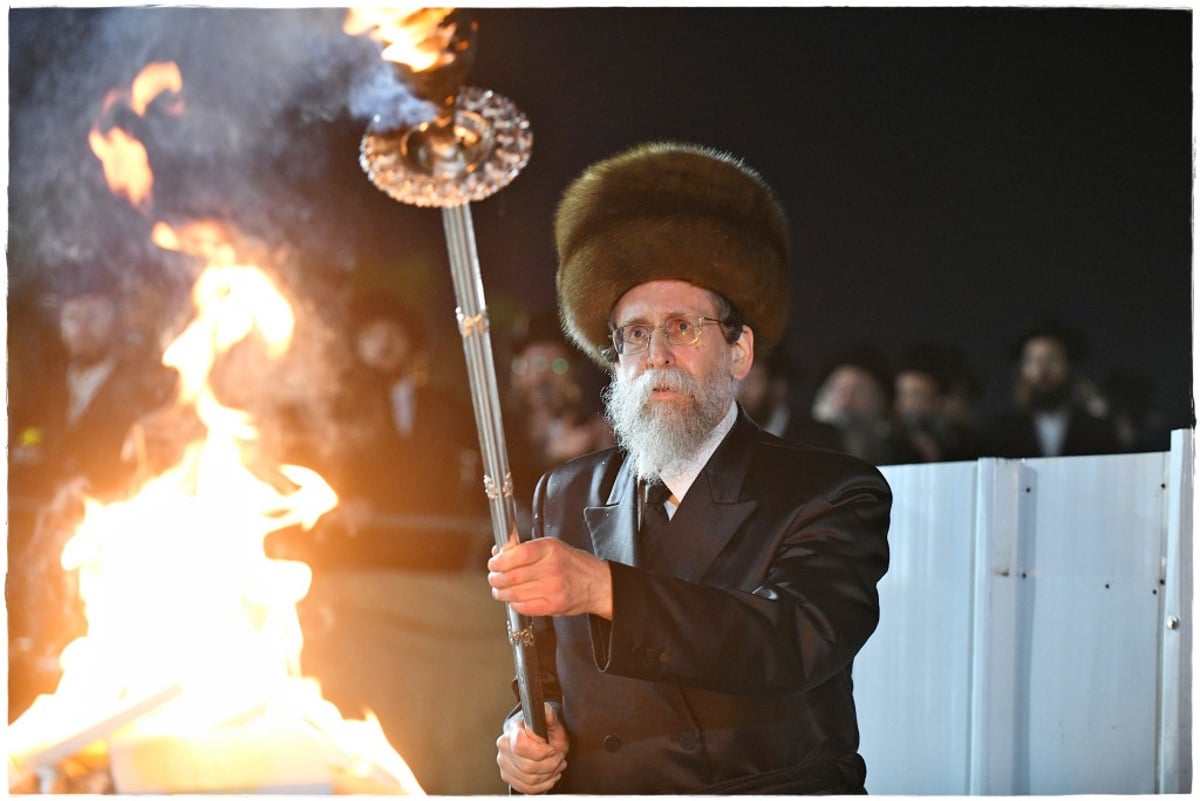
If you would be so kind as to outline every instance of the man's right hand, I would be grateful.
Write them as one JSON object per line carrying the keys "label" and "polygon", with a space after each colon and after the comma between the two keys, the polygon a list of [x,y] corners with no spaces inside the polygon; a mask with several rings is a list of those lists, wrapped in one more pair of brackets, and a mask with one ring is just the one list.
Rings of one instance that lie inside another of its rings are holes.
{"label": "man's right hand", "polygon": [[608,620],[612,619],[612,585],[611,568],[607,562],[586,551],[570,546],[558,538],[540,537],[496,550],[488,561],[488,580],[494,599],[507,603],[518,613],[534,617],[591,614]]}
{"label": "man's right hand", "polygon": [[523,716],[519,714],[507,721],[503,732],[496,741],[498,753],[497,759],[502,779],[514,790],[523,794],[539,794],[547,792],[557,783],[566,767],[566,757],[569,747],[566,731],[559,722],[554,708],[548,702],[545,706],[548,742],[526,729]]}

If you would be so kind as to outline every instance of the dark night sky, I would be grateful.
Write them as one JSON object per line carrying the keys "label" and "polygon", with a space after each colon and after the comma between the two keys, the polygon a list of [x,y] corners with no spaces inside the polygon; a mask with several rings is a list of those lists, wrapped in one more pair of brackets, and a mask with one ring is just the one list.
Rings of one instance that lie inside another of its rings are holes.
{"label": "dark night sky", "polygon": [[[788,342],[811,382],[824,360],[850,342],[870,341],[894,356],[916,339],[950,340],[967,349],[992,407],[1008,394],[1008,345],[1035,318],[1054,313],[1084,332],[1091,344],[1088,374],[1137,369],[1154,382],[1156,402],[1173,428],[1191,425],[1192,12],[1154,9],[954,8],[874,9],[780,8],[492,8],[479,10],[478,58],[468,81],[511,98],[527,114],[535,135],[532,160],[511,186],[471,206],[494,331],[522,307],[547,308],[553,303],[554,254],[550,223],[559,192],[585,165],[652,138],[687,140],[741,155],[774,186],[792,221],[793,315]],[[103,91],[126,84],[147,60],[176,60],[183,73],[188,110],[179,122],[143,121],[141,130],[159,181],[158,212],[217,209],[302,251],[312,280],[323,286],[393,286],[414,294],[452,334],[453,303],[439,213],[400,205],[373,188],[356,163],[364,123],[344,108],[362,50],[347,54],[337,12],[155,9],[107,11],[15,9],[10,12],[10,290],[14,302],[53,279],[60,261],[120,250],[150,273],[161,268],[144,243],[148,220],[109,195],[85,140]]]}

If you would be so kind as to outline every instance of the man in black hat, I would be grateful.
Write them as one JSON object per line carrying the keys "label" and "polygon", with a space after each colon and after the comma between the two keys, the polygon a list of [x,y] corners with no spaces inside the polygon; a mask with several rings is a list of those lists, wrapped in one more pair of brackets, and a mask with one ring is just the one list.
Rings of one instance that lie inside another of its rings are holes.
{"label": "man in black hat", "polygon": [[326,544],[317,558],[329,567],[336,563],[390,564],[410,569],[459,570],[472,563],[477,567],[489,544],[478,539],[475,531],[454,521],[486,516],[486,499],[478,489],[479,466],[478,441],[469,408],[460,403],[457,393],[435,383],[428,363],[433,351],[427,338],[429,326],[418,309],[398,296],[377,292],[358,297],[351,303],[349,333],[355,361],[339,400],[338,412],[345,424],[334,460],[325,469],[341,500],[338,511],[325,521]]}
{"label": "man in black hat", "polygon": [[898,464],[919,461],[919,454],[897,435],[892,422],[892,372],[883,353],[870,344],[856,344],[833,358],[822,372],[814,399],[812,413],[814,419],[832,425],[838,429],[840,437],[838,449],[874,465]]}
{"label": "man in black hat", "polygon": [[140,343],[147,332],[133,331],[126,321],[124,298],[113,274],[98,265],[86,265],[78,269],[49,300],[55,313],[56,337],[48,357],[25,361],[11,412],[8,555],[12,568],[5,593],[9,606],[10,714],[22,712],[38,693],[51,691],[58,679],[58,655],[65,644],[83,632],[83,617],[73,578],[60,569],[62,547],[73,531],[85,497],[110,499],[127,493],[141,466],[131,435],[136,423],[168,402],[175,387],[175,375]]}
{"label": "man in black hat", "polygon": [[1008,458],[1045,457],[1106,454],[1120,451],[1114,427],[1110,421],[1092,413],[1086,404],[1086,386],[1076,369],[1086,350],[1080,334],[1056,320],[1038,322],[1025,331],[1013,349],[1015,368],[1013,407],[990,420],[986,427],[986,455]]}
{"label": "man in black hat", "polygon": [[877,582],[887,570],[890,488],[876,469],[850,456],[786,442],[763,431],[736,403],[737,387],[754,362],[755,348],[776,345],[783,332],[789,288],[786,220],[774,196],[758,175],[727,155],[689,145],[650,144],[592,166],[567,189],[556,215],[559,305],[565,328],[577,345],[612,373],[604,398],[619,446],[576,459],[545,474],[535,492],[532,538],[492,556],[489,577],[495,598],[534,618],[547,711],[548,742],[526,731],[519,709],[512,712],[497,743],[501,777],[523,793],[844,793],[864,792],[865,776],[850,681],[852,660],[878,624]]}
{"label": "man in black hat", "polygon": [[175,375],[161,365],[156,355],[139,346],[128,330],[124,320],[123,299],[113,277],[99,267],[81,270],[54,297],[59,350],[42,364],[13,412],[11,455],[22,489],[41,496],[53,494],[63,483],[81,479],[92,494],[110,494],[122,490],[136,468],[125,447],[130,428],[142,416],[169,400]]}

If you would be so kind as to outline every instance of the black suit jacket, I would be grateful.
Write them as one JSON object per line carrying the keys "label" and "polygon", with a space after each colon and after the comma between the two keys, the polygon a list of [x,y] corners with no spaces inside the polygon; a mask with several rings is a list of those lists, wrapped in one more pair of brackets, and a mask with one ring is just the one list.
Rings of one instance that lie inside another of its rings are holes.
{"label": "black suit jacket", "polygon": [[[486,498],[478,477],[478,439],[471,410],[455,392],[429,385],[418,386],[413,394],[414,412],[413,429],[405,435],[398,431],[393,420],[387,384],[379,382],[366,382],[350,394],[342,413],[347,425],[356,427],[356,435],[341,450],[337,464],[329,470],[334,488],[346,499],[366,499],[381,513],[416,515],[457,515],[474,513],[487,515]],[[472,471],[464,476],[464,459]]]}
{"label": "black suit jacket", "polygon": [[[988,423],[986,431],[986,455],[1004,458],[1044,457],[1032,413],[1022,410],[999,415]],[[1062,449],[1061,456],[1095,455],[1116,453],[1120,451],[1114,428],[1108,420],[1092,416],[1083,408],[1074,406],[1071,412]]]}
{"label": "black suit jacket", "polygon": [[43,439],[42,461],[33,465],[17,465],[11,477],[10,491],[19,496],[43,499],[53,494],[63,482],[81,477],[87,480],[90,492],[103,495],[124,490],[137,465],[123,456],[123,446],[132,426],[151,411],[167,403],[175,386],[176,373],[153,360],[131,357],[119,359],[112,372],[98,388],[92,400],[75,421],[67,421],[68,392],[65,365],[52,373],[26,409],[14,410],[12,432],[19,435],[25,430],[38,429]]}
{"label": "black suit jacket", "polygon": [[862,788],[865,770],[860,756],[851,677],[852,660],[878,622],[877,582],[887,570],[890,489],[877,469],[846,455],[788,443],[764,432],[743,413],[681,502],[653,564],[635,563],[636,483],[621,451],[612,449],[573,460],[542,477],[535,494],[533,536],[553,536],[610,561],[613,583],[613,621],[586,616],[537,619],[537,639],[545,698],[558,705],[571,739],[568,767],[555,792],[595,794],[856,792]]}

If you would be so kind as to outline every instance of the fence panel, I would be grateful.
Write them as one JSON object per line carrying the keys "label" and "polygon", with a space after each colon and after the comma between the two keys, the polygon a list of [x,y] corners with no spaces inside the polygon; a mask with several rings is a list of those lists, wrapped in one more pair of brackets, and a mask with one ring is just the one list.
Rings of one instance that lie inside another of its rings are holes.
{"label": "fence panel", "polygon": [[896,498],[890,534],[891,561],[888,573],[880,585],[881,623],[860,654],[854,667],[855,693],[862,735],[862,751],[868,763],[867,788],[873,793],[926,794],[964,794],[966,790],[968,753],[972,533],[975,513],[975,463],[959,463],[889,467],[886,472]]}
{"label": "fence panel", "polygon": [[1190,654],[1190,622],[1181,612],[1190,608],[1191,541],[1179,529],[1191,521],[1191,432],[1180,432],[1167,453],[892,466],[883,469],[896,494],[891,531],[892,566],[880,586],[881,626],[855,662],[855,685],[870,792],[909,795],[1136,793],[1173,792],[1190,785],[1191,765],[1180,746],[1190,744],[1189,670],[1179,655]]}

